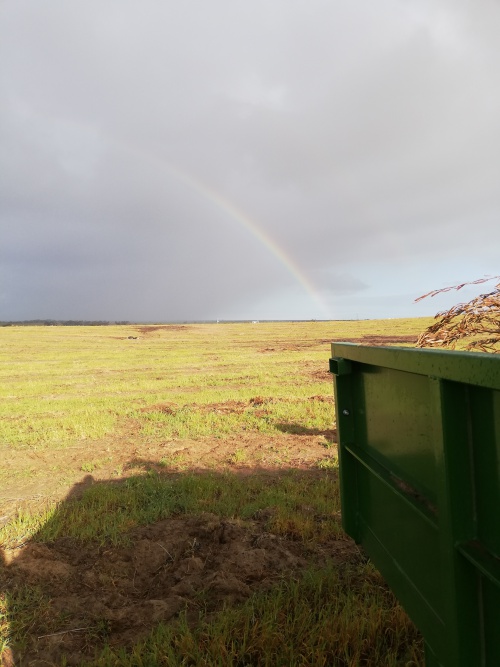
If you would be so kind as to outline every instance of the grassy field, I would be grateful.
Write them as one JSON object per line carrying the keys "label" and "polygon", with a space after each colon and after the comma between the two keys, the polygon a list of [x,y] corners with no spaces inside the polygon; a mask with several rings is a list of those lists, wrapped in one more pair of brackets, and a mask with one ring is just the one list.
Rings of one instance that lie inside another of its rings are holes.
{"label": "grassy field", "polygon": [[332,381],[327,369],[331,340],[411,345],[429,321],[413,320],[97,327],[6,327],[0,329],[0,544],[1,548],[0,649],[4,664],[63,665],[422,665],[421,639],[373,567],[341,530],[337,477],[336,438]]}

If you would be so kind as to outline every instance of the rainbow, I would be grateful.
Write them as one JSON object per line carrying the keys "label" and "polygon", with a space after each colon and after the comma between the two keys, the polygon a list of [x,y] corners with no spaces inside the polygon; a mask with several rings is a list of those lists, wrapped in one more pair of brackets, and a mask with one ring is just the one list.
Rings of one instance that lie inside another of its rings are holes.
{"label": "rainbow", "polygon": [[304,273],[296,263],[257,223],[226,198],[203,182],[170,163],[150,153],[131,145],[119,142],[120,147],[132,153],[158,165],[184,184],[224,213],[231,219],[238,223],[260,242],[286,269],[301,286],[323,314],[326,319],[330,319],[329,308],[310,279]]}

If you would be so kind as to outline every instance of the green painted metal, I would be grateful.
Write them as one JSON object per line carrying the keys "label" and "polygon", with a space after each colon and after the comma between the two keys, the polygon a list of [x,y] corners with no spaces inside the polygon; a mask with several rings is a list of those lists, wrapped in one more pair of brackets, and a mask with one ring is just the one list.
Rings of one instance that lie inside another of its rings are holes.
{"label": "green painted metal", "polygon": [[425,638],[427,667],[500,667],[500,355],[366,346],[333,342],[330,369],[334,376],[339,448],[340,479],[344,530],[363,546]]}

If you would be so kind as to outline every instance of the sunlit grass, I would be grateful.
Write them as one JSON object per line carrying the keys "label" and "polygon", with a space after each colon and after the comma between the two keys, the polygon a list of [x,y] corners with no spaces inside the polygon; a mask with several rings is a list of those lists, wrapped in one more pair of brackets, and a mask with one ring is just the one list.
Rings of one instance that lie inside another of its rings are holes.
{"label": "sunlit grass", "polygon": [[[92,483],[77,496],[60,503],[46,500],[35,510],[19,509],[0,531],[0,544],[6,549],[32,540],[49,544],[61,538],[102,545],[128,545],[136,528],[167,518],[206,512],[250,525],[258,519],[267,532],[308,545],[325,545],[330,540],[342,539],[335,445],[331,435],[334,424],[332,380],[327,371],[331,340],[369,335],[419,334],[428,323],[424,319],[360,322],[330,322],[191,325],[184,329],[171,327],[144,334],[135,327],[0,327],[0,445],[5,463],[11,451],[34,456],[23,470],[0,465],[0,480],[35,479],[37,472],[35,455],[54,456],[54,471],[57,467],[57,450],[76,445],[83,448],[76,466],[81,478],[107,464],[109,481]],[[92,665],[362,665],[422,665],[421,645],[417,633],[369,564],[326,563],[323,569],[313,568],[208,619],[202,613],[195,627],[182,617],[168,627],[160,625],[146,640],[128,649],[107,647]],[[36,587],[27,585],[14,596],[0,596],[0,656],[13,644],[20,649],[35,622],[38,632],[56,632],[59,620],[50,611],[50,598]],[[183,452],[163,445],[171,439],[188,442],[205,438],[232,438],[222,470],[198,473],[189,470]],[[287,439],[273,440],[284,434],[323,438],[325,456],[312,464],[308,475],[293,470],[265,476],[258,468],[288,463]],[[105,447],[95,448],[100,439],[113,438],[119,443],[123,430],[129,428],[134,445],[158,446],[156,460],[115,461]],[[242,433],[269,437],[265,448],[249,456]],[[239,466],[253,472],[243,477],[230,471]],[[62,476],[59,482],[69,490],[71,483]],[[135,476],[121,479],[127,471]]]}
{"label": "sunlit grass", "polygon": [[[113,432],[124,418],[137,414],[138,409],[156,403],[171,401],[182,407],[176,423],[164,431],[145,428],[148,436],[176,433],[203,436],[208,429],[197,423],[193,408],[184,406],[230,400],[237,393],[240,400],[249,399],[256,394],[277,399],[331,394],[331,383],[326,372],[330,340],[373,334],[417,334],[425,328],[427,319],[348,322],[320,322],[190,325],[185,329],[171,328],[143,334],[135,327],[0,327],[0,441],[2,445],[20,448],[54,448],[89,439],[95,440]],[[254,417],[250,410],[243,417],[226,419],[225,426],[216,420],[209,426],[222,435],[235,427],[269,433],[280,420],[307,420],[306,427],[324,429],[325,413],[310,415],[304,403],[277,403],[269,407],[269,418]],[[137,340],[128,340],[129,335],[138,336]]]}
{"label": "sunlit grass", "polygon": [[246,405],[242,402],[231,411],[231,403],[225,408],[224,402],[213,404],[204,404],[170,405],[166,408],[153,405],[150,411],[133,413],[135,417],[142,422],[142,433],[147,436],[189,438],[205,436],[220,437],[227,434],[242,431],[253,431],[263,433],[290,431],[294,432],[322,431],[331,427],[334,412],[333,403],[325,400],[285,400],[265,399],[259,396],[259,402],[250,402]]}

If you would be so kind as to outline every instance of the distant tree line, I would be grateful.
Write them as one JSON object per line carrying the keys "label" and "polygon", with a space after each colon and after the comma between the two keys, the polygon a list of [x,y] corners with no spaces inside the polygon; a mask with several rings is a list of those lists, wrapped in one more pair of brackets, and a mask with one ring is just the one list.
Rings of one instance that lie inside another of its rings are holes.
{"label": "distant tree line", "polygon": [[[272,320],[268,319],[254,320],[182,320],[160,321],[111,321],[101,320],[97,321],[91,320],[64,320],[42,319],[32,319],[34,320],[8,321],[0,321],[0,327],[15,326],[104,326],[127,325],[180,325],[216,323],[225,324],[252,323],[256,324],[261,323],[269,323],[278,322],[282,323],[315,322],[323,322],[328,320],[304,319],[290,320]],[[346,318],[346,320],[335,320],[338,321],[353,321]],[[360,318],[355,319],[360,320]]]}
{"label": "distant tree line", "polygon": [[128,321],[103,321],[71,320],[34,319],[36,320],[10,321],[0,321],[0,326],[4,327],[9,326],[97,326],[120,325],[127,325],[131,323]]}

